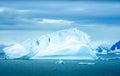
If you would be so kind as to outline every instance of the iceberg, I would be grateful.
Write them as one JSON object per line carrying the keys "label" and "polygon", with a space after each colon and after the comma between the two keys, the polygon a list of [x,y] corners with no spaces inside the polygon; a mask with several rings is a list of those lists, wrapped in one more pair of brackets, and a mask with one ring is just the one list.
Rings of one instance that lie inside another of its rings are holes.
{"label": "iceberg", "polygon": [[58,60],[60,61],[57,61],[54,63],[59,64],[64,64],[66,63],[62,60]]}
{"label": "iceberg", "polygon": [[88,35],[81,31],[80,31],[76,28],[71,28],[73,29],[69,29],[57,31],[50,34],[43,35],[38,38],[39,39],[30,40],[26,40],[21,43],[18,43],[13,45],[9,47],[7,47],[3,49],[5,53],[7,59],[20,59],[18,58],[25,59],[95,59],[97,58],[96,54],[92,51],[89,45],[90,45],[90,40]]}

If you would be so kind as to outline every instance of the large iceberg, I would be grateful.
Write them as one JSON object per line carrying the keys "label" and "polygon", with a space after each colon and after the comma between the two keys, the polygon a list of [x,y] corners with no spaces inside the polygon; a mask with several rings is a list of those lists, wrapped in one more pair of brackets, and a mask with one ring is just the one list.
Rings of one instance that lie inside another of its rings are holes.
{"label": "large iceberg", "polygon": [[72,29],[63,30],[55,32],[54,32],[50,34],[40,36],[38,39],[30,40],[26,40],[21,43],[17,43],[9,47],[7,47],[3,49],[5,53],[7,59],[20,59],[18,58],[25,59],[96,59],[97,57],[95,53],[94,54],[92,50],[91,50],[89,46],[90,40],[88,35],[83,32],[78,30],[79,29],[74,28]]}

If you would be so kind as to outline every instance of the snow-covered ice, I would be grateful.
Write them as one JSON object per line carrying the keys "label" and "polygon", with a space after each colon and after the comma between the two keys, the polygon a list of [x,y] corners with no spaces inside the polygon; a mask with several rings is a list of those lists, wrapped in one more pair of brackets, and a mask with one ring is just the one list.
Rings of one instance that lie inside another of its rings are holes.
{"label": "snow-covered ice", "polygon": [[96,59],[97,57],[95,53],[94,54],[92,50],[91,50],[89,46],[90,42],[89,36],[83,32],[78,30],[79,29],[73,28],[74,29],[59,30],[61,31],[54,32],[50,34],[40,36],[38,39],[30,40],[26,40],[21,43],[18,43],[13,45],[9,47],[7,47],[3,49],[8,60],[9,59],[23,58],[34,59]]}
{"label": "snow-covered ice", "polygon": [[25,55],[29,53],[29,51],[28,51],[21,45],[16,43],[16,44],[13,45],[5,48],[3,49],[5,53],[6,57],[6,58],[11,59],[18,58]]}

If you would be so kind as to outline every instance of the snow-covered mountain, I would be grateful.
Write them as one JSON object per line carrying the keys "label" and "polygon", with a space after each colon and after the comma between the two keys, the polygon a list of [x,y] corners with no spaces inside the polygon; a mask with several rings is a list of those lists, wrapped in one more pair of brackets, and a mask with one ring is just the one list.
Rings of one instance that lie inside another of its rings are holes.
{"label": "snow-covered mountain", "polygon": [[120,41],[117,42],[111,46],[113,47],[109,48],[113,51],[120,49]]}
{"label": "snow-covered mountain", "polygon": [[92,50],[91,50],[89,46],[90,40],[88,35],[83,32],[78,30],[79,29],[73,28],[74,29],[59,30],[61,31],[54,32],[50,34],[40,36],[38,39],[30,40],[31,39],[26,40],[21,43],[17,43],[9,47],[4,48],[4,51],[7,59],[25,58],[32,59],[39,59],[43,58],[44,60],[44,58],[49,59],[96,59],[97,57],[95,53],[94,54]]}
{"label": "snow-covered mountain", "polygon": [[99,45],[95,50],[97,54],[108,54],[106,53],[110,52],[110,48],[108,46],[104,45]]}
{"label": "snow-covered mountain", "polygon": [[117,54],[115,53],[120,53],[120,41],[117,42],[111,46],[101,45],[99,46],[95,49],[97,54],[107,54],[112,53]]}

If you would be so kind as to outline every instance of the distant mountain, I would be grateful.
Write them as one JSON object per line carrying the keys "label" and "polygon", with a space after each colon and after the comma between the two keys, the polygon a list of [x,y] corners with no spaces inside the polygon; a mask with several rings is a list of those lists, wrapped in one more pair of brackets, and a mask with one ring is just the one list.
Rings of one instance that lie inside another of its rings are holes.
{"label": "distant mountain", "polygon": [[110,49],[113,51],[119,49],[120,49],[120,41],[116,42],[115,45],[114,43]]}
{"label": "distant mountain", "polygon": [[113,47],[111,47],[104,45],[100,45],[95,49],[97,54],[101,54],[114,53],[120,53],[120,41],[116,42],[116,43],[111,46]]}
{"label": "distant mountain", "polygon": [[101,45],[96,48],[97,53],[106,54],[110,51],[109,47],[108,47],[104,45]]}

